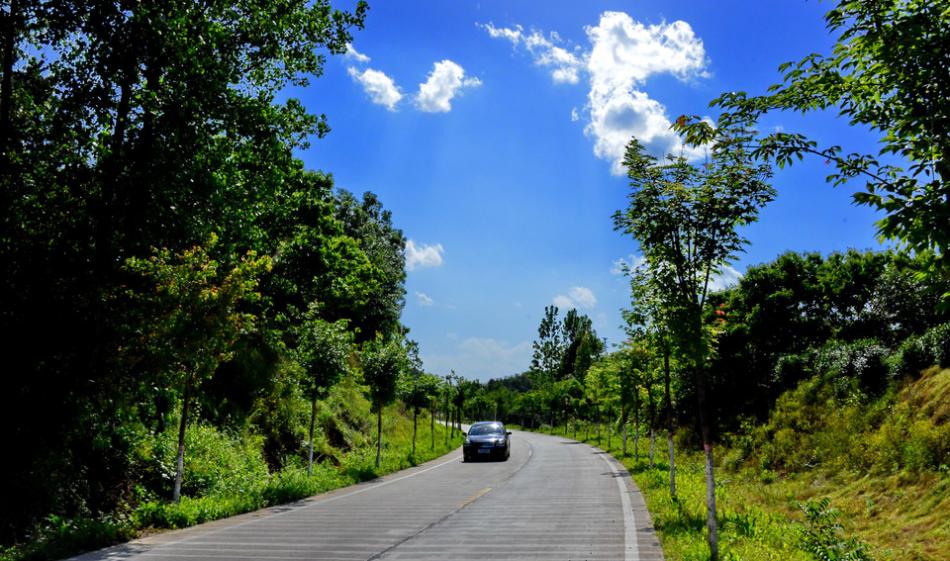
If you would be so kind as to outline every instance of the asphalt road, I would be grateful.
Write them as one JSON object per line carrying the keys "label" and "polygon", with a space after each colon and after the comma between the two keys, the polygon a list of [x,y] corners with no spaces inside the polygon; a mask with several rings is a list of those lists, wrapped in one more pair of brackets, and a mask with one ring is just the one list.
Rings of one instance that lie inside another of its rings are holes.
{"label": "asphalt road", "polygon": [[513,559],[659,561],[663,558],[641,495],[621,465],[601,451],[565,438],[516,431],[512,436],[512,457],[506,462],[462,463],[460,450],[426,464],[370,482],[329,493],[290,505],[272,508],[180,531],[170,532],[73,558],[77,561],[128,559],[144,561],[198,561],[241,560],[304,561]]}

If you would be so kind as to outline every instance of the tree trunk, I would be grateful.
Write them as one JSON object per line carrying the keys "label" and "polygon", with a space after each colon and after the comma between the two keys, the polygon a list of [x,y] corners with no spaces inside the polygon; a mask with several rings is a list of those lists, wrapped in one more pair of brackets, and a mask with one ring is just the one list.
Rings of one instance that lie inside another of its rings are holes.
{"label": "tree trunk", "polygon": [[667,427],[667,435],[669,459],[670,489],[671,499],[676,500],[676,469],[673,436],[673,414],[671,400],[671,379],[668,349],[664,345],[664,372],[665,400]]}
{"label": "tree trunk", "polygon": [[710,550],[710,561],[718,561],[718,527],[716,515],[715,488],[715,482],[713,460],[713,446],[711,434],[711,425],[707,408],[705,376],[701,365],[696,371],[697,389],[697,395],[699,403],[699,413],[705,460],[705,467],[708,543]]}
{"label": "tree trunk", "polygon": [[381,459],[381,440],[382,418],[382,407],[381,405],[377,407],[377,438],[376,455],[375,464],[376,468],[379,468]]}
{"label": "tree trunk", "polygon": [[435,423],[434,421],[436,412],[434,408],[430,408],[430,438],[431,440],[430,445],[430,449],[434,451],[435,441]]}
{"label": "tree trunk", "polygon": [[621,411],[622,433],[622,457],[627,457],[627,412],[625,404],[622,400],[621,403]]}
{"label": "tree trunk", "polygon": [[652,384],[652,378],[646,380],[646,385],[648,400],[648,418],[650,434],[649,463],[651,468],[655,467],[655,438],[656,410],[653,397]]}
{"label": "tree trunk", "polygon": [[418,408],[413,408],[413,426],[412,449],[412,454],[414,460],[416,453],[417,424]]}
{"label": "tree trunk", "polygon": [[606,428],[607,436],[607,451],[609,451],[611,447],[611,442],[612,430],[611,432],[612,427],[612,423],[608,421],[607,424]]}
{"label": "tree trunk", "polygon": [[640,426],[639,411],[639,402],[638,389],[634,394],[634,451],[635,463],[639,463],[639,430]]}
{"label": "tree trunk", "polygon": [[444,410],[443,423],[445,431],[444,434],[444,440],[446,447],[449,442],[449,434],[450,430],[448,395],[446,392],[444,403]]}
{"label": "tree trunk", "polygon": [[651,468],[655,467],[655,431],[652,426],[650,429],[650,436],[649,459],[649,464]]}
{"label": "tree trunk", "polygon": [[317,397],[313,395],[311,406],[311,415],[309,427],[309,442],[308,465],[307,473],[310,477],[312,474],[313,461],[314,451],[314,442],[313,444],[315,420],[316,411]]}
{"label": "tree trunk", "polygon": [[191,380],[190,377],[186,380],[183,396],[183,400],[178,439],[178,448],[176,462],[176,473],[172,500],[176,503],[180,502],[183,473],[184,464],[183,464],[185,448],[185,434],[188,414],[191,389]]}

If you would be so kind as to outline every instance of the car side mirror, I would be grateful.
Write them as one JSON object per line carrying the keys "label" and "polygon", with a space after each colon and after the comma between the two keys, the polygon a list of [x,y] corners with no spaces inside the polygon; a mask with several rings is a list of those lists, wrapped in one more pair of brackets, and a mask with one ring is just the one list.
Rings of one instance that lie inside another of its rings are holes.
{"label": "car side mirror", "polygon": [[507,435],[511,435],[512,433],[511,431],[507,431],[506,433]]}
{"label": "car side mirror", "polygon": [[462,434],[463,436],[467,436],[467,433],[463,431]]}

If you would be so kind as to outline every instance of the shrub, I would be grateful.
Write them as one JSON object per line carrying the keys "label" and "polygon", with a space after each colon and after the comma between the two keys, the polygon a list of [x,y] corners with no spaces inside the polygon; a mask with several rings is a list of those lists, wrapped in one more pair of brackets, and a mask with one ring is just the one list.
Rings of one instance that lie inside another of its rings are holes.
{"label": "shrub", "polygon": [[917,377],[922,370],[935,365],[946,366],[950,365],[950,323],[944,323],[933,328],[918,336],[911,336],[902,343],[890,362],[890,368],[893,376],[903,377],[908,376]]}
{"label": "shrub", "polygon": [[802,531],[800,546],[817,561],[873,561],[866,544],[854,538],[844,538],[842,527],[838,521],[839,513],[835,509],[829,508],[829,500],[825,498],[817,501],[810,501],[800,506],[806,518],[805,525]]}

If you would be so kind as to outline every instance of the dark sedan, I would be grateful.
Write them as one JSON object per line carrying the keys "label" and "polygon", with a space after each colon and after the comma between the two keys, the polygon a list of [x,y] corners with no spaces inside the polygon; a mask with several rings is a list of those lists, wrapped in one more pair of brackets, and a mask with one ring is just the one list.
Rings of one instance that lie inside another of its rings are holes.
{"label": "dark sedan", "polygon": [[501,422],[477,422],[470,426],[463,445],[463,461],[471,461],[481,459],[494,459],[507,460],[510,455],[510,438],[511,432],[506,430]]}

